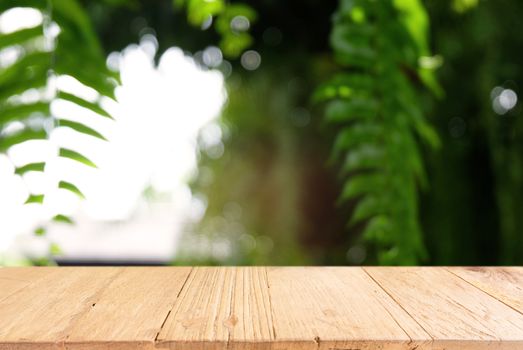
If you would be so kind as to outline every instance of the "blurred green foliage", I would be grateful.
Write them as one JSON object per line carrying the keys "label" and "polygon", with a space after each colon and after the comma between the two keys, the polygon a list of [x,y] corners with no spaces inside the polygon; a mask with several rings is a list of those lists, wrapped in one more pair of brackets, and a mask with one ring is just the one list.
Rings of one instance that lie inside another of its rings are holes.
{"label": "blurred green foliage", "polygon": [[[0,36],[0,50],[18,44],[24,53],[16,63],[0,71],[0,130],[14,120],[27,124],[21,133],[0,137],[0,153],[25,140],[44,138],[49,134],[45,127],[29,128],[27,121],[36,116],[94,137],[103,138],[97,131],[75,122],[53,118],[48,104],[58,98],[80,105],[106,118],[111,116],[96,103],[57,90],[52,97],[29,104],[15,104],[12,97],[30,89],[46,89],[53,75],[68,74],[111,99],[119,76],[105,68],[105,55],[138,40],[144,32],[155,32],[161,51],[175,44],[193,53],[218,44],[234,68],[227,82],[229,101],[219,122],[224,138],[221,152],[201,147],[199,174],[192,183],[193,191],[208,204],[203,221],[188,229],[175,263],[238,264],[515,264],[523,264],[523,142],[523,128],[520,104],[504,110],[497,106],[502,91],[519,93],[523,74],[520,57],[523,52],[523,37],[518,33],[523,3],[515,1],[442,0],[404,0],[319,2],[312,0],[234,2],[194,0],[129,1],[23,0],[15,2],[0,0],[0,12],[19,5],[40,8],[48,17],[43,25]],[[239,58],[248,47],[260,53],[263,64],[254,72],[243,69]],[[50,46],[41,45],[51,18],[60,27],[60,34]],[[92,161],[72,150],[62,149],[60,155],[93,166]],[[19,167],[15,172],[42,171],[46,163],[38,162]],[[60,187],[82,196],[82,191],[73,184],[62,182]],[[70,222],[70,218],[58,215],[56,221]],[[36,193],[28,201],[44,201]],[[35,234],[45,234],[43,226]]]}
{"label": "blurred green foliage", "polygon": [[[326,120],[337,128],[338,134],[334,142],[334,158],[342,164],[341,170],[346,180],[340,200],[357,200],[350,222],[351,226],[366,220],[363,238],[377,247],[378,261],[382,264],[416,264],[426,257],[418,216],[417,184],[426,182],[418,139],[434,147],[440,142],[433,129],[425,120],[419,95],[421,77],[418,72],[423,69],[417,64],[422,56],[429,54],[426,35],[427,17],[423,8],[416,0],[371,2],[364,0],[342,0],[334,18],[331,42],[336,60],[344,69],[316,91],[316,100],[327,101]],[[424,70],[424,76],[431,86],[438,86],[430,71]]]}
{"label": "blurred green foliage", "polygon": [[[315,252],[303,249],[304,238],[301,234],[308,224],[308,218],[301,207],[307,199],[302,198],[304,188],[309,186],[304,162],[317,162],[323,167],[323,160],[317,160],[315,146],[321,146],[303,129],[312,116],[304,106],[307,89],[291,70],[274,68],[248,77],[234,77],[229,80],[228,89],[230,97],[221,119],[221,127],[225,131],[223,155],[218,158],[213,147],[202,148],[199,175],[192,184],[195,192],[203,196],[208,205],[204,220],[187,233],[188,239],[193,241],[198,236],[196,244],[182,245],[182,255],[177,259],[191,263],[201,247],[207,245],[207,249],[199,253],[206,257],[210,257],[218,264],[310,264],[315,262]],[[231,249],[233,254],[225,255],[215,249],[220,247],[220,242]],[[334,197],[329,204],[334,212]],[[281,84],[282,80],[290,84]]]}
{"label": "blurred green foliage", "polygon": [[248,31],[251,25],[256,21],[257,15],[253,8],[243,3],[228,4],[223,0],[173,0],[174,6],[179,7],[187,6],[187,19],[192,25],[204,28],[211,26],[214,21],[214,26],[221,39],[219,45],[226,57],[236,58],[247,48],[251,45],[253,40]]}
{"label": "blurred green foliage", "polygon": [[[68,127],[80,133],[104,139],[98,132],[78,122],[57,118],[51,112],[51,104],[54,100],[61,99],[88,109],[102,117],[112,118],[99,104],[99,100],[95,102],[89,101],[64,91],[58,91],[55,86],[57,77],[67,75],[96,90],[101,97],[114,98],[114,89],[120,77],[106,68],[105,55],[87,14],[79,2],[75,0],[23,0],[15,2],[3,0],[0,3],[0,14],[15,7],[25,7],[41,11],[44,15],[42,23],[34,27],[20,29],[16,31],[0,34],[0,49],[11,49],[18,53],[16,61],[0,70],[0,152],[8,152],[11,147],[26,141],[46,139],[54,126]],[[59,156],[83,163],[90,166],[95,166],[89,159],[74,150],[60,149]],[[17,166],[15,174],[22,175],[31,171],[44,171],[46,163],[42,161]],[[61,180],[57,187],[83,197],[83,195],[76,185]],[[28,196],[26,203],[43,203],[45,199],[43,194],[35,193]],[[17,132],[5,132],[5,128],[13,122],[19,122],[24,126]],[[72,223],[72,219],[59,213],[52,219],[57,222]],[[38,98],[34,100],[21,98],[24,93],[36,92]],[[49,249],[51,256],[59,251],[54,243],[50,243]],[[35,234],[44,236],[46,228],[38,227]]]}

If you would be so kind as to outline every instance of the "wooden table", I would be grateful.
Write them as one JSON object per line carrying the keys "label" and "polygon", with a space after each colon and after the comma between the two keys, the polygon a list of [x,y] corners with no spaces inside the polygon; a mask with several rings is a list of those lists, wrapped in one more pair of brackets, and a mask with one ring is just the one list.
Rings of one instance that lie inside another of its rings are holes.
{"label": "wooden table", "polygon": [[61,268],[0,268],[0,349],[153,349],[158,348],[185,349],[312,349],[523,349],[523,268],[513,267],[502,268],[340,267],[194,267],[107,267],[65,267]]}

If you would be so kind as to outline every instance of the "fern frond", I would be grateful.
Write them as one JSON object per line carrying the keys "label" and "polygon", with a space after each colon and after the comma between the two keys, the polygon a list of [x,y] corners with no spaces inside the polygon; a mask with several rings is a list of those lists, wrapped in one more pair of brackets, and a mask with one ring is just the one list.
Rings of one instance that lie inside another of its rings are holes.
{"label": "fern frond", "polygon": [[[60,99],[89,110],[102,117],[112,118],[112,116],[96,102],[88,101],[68,92],[54,90],[53,79],[61,75],[69,75],[84,85],[97,91],[101,98],[110,98],[115,99],[114,90],[119,81],[119,76],[106,67],[105,58],[100,43],[87,15],[78,0],[19,0],[15,1],[0,1],[0,12],[2,13],[15,7],[27,7],[40,11],[45,19],[43,23],[31,28],[25,28],[9,33],[0,33],[0,50],[14,48],[20,52],[19,57],[9,66],[0,68],[0,152],[7,153],[13,145],[28,141],[48,138],[49,125],[66,127],[80,133],[104,140],[104,136],[92,128],[80,122],[58,118],[52,114],[50,106],[54,100]],[[97,167],[91,160],[79,153],[67,148],[60,148],[59,157],[70,159],[92,167]],[[32,171],[45,172],[46,162],[37,160],[32,163],[19,166],[15,169],[15,174],[21,175]],[[65,189],[83,198],[83,194],[75,184],[65,181],[59,181],[58,188]],[[41,97],[37,100],[29,102],[21,98],[26,91],[38,91]],[[32,194],[27,198],[26,203],[44,203],[45,194]],[[43,125],[36,127],[30,122],[35,118],[52,119],[44,129]],[[21,122],[23,126],[19,132],[7,132],[5,128],[14,122]],[[59,213],[52,221],[73,224],[73,219]],[[57,37],[50,36],[47,26],[54,26],[59,28]],[[45,227],[40,227],[34,232],[42,236],[46,232]]]}
{"label": "fern frond", "polygon": [[340,201],[357,200],[349,224],[364,222],[363,238],[376,247],[379,262],[385,264],[412,264],[417,263],[426,256],[418,220],[417,186],[425,181],[419,141],[423,141],[432,146],[438,146],[438,137],[423,115],[419,100],[418,83],[427,81],[420,77],[414,81],[405,73],[405,69],[419,75],[418,58],[429,54],[425,27],[412,29],[417,25],[426,26],[426,14],[419,0],[384,0],[379,2],[363,0],[340,0],[339,8],[335,15],[330,40],[335,59],[346,71],[339,73],[316,91],[314,101],[326,101],[325,120],[329,123],[337,126],[339,131],[333,146],[333,158],[341,162],[341,171],[345,181]]}

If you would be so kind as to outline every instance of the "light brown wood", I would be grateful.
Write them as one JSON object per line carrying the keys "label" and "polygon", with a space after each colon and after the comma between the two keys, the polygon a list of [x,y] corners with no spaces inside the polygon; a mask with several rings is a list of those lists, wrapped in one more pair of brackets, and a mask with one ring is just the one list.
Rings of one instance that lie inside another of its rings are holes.
{"label": "light brown wood", "polygon": [[86,350],[118,349],[241,350],[269,350],[441,349],[523,349],[523,268],[460,268],[306,267],[183,267],[79,268],[0,268],[0,350],[41,349]]}
{"label": "light brown wood", "polygon": [[523,269],[516,267],[453,267],[448,270],[475,286],[483,290],[487,293],[495,297],[506,304],[522,313],[523,313]]}
{"label": "light brown wood", "polygon": [[269,268],[268,275],[272,305],[274,314],[274,325],[278,341],[284,349],[288,342],[302,349],[329,349],[333,348],[346,349],[372,349],[376,348],[405,349],[425,343],[429,338],[422,328],[417,324],[360,268],[340,268],[301,267],[297,268]]}
{"label": "light brown wood", "polygon": [[98,294],[122,269],[113,268],[60,268],[50,272],[47,276],[42,277],[33,283],[4,299],[0,303],[0,348],[15,349],[31,348],[36,349],[64,349],[63,344],[69,332],[80,316],[89,309]]}
{"label": "light brown wood", "polygon": [[102,348],[109,347],[127,349],[149,347],[153,348],[157,336],[164,322],[172,308],[190,272],[190,268],[173,269],[169,268],[154,268],[138,267],[136,268],[122,270],[98,296],[93,302],[89,310],[78,318],[75,326],[71,328],[66,341],[67,347],[78,349],[93,349],[93,342],[99,343]]}
{"label": "light brown wood", "polygon": [[21,268],[9,268],[11,269],[0,268],[0,301],[8,297],[18,291],[26,287],[35,282],[39,278],[48,274],[52,271],[52,269],[44,268],[33,269]]}
{"label": "light brown wood", "polygon": [[229,267],[225,268],[195,268],[174,307],[158,337],[159,344],[164,347],[178,348],[181,343],[192,350],[202,348],[211,349],[265,347],[274,339],[269,294],[265,268]]}
{"label": "light brown wood", "polygon": [[365,269],[374,280],[425,329],[433,339],[433,349],[490,349],[494,348],[513,349],[523,349],[523,315],[443,268],[396,268],[373,267]]}

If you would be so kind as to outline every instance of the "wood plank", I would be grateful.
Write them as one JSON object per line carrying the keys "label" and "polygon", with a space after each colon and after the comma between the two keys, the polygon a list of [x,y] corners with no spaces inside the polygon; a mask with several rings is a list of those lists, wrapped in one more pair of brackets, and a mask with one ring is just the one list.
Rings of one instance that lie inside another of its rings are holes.
{"label": "wood plank", "polygon": [[0,350],[50,349],[73,350],[173,349],[182,350],[284,350],[425,349],[523,349],[523,314],[518,311],[521,306],[523,268],[473,268],[295,267],[236,267],[96,268],[81,267],[77,268],[48,268],[0,269],[0,316]]}
{"label": "wood plank", "polygon": [[267,276],[267,272],[265,267],[244,267],[235,269],[235,287],[233,297],[233,306],[229,326],[230,337],[229,338],[229,348],[234,349],[265,349],[270,347],[270,342],[275,339],[272,318],[272,313]]}
{"label": "wood plank", "polygon": [[0,303],[0,349],[64,349],[63,343],[69,330],[80,316],[90,308],[97,295],[112,279],[121,270],[116,268],[53,268],[50,274],[38,279],[32,284],[3,299]]}
{"label": "wood plank", "polygon": [[189,277],[183,289],[163,327],[158,337],[160,347],[180,347],[184,349],[225,349],[229,338],[228,327],[234,323],[234,319],[231,315],[232,311],[231,303],[234,287],[234,268],[224,268],[196,267]]}
{"label": "wood plank", "polygon": [[506,304],[523,314],[523,269],[519,267],[450,267],[448,270]]}
{"label": "wood plank", "polygon": [[365,269],[369,274],[376,281],[434,338],[433,349],[523,349],[523,319],[522,315],[478,289],[442,268],[424,268],[418,267],[398,268],[370,267]]}
{"label": "wood plank", "polygon": [[68,336],[66,341],[67,349],[133,349],[154,348],[154,343],[182,288],[189,275],[191,268],[143,267],[125,268],[99,296],[86,313],[78,319]]}
{"label": "wood plank", "polygon": [[430,340],[430,336],[407,314],[360,268],[341,268],[302,267],[298,268],[269,268],[268,275],[277,347],[283,349],[408,349],[426,345]]}
{"label": "wood plank", "polygon": [[38,279],[50,273],[53,269],[43,267],[41,268],[30,268],[32,269],[16,267],[14,268],[0,268],[0,301],[10,296],[20,290],[28,286],[33,283]]}
{"label": "wood plank", "polygon": [[163,347],[190,349],[223,349],[227,348],[236,349],[252,349],[270,346],[270,341],[274,338],[271,320],[270,305],[265,267],[214,268],[196,268],[189,278],[163,328],[158,338],[158,346]]}

